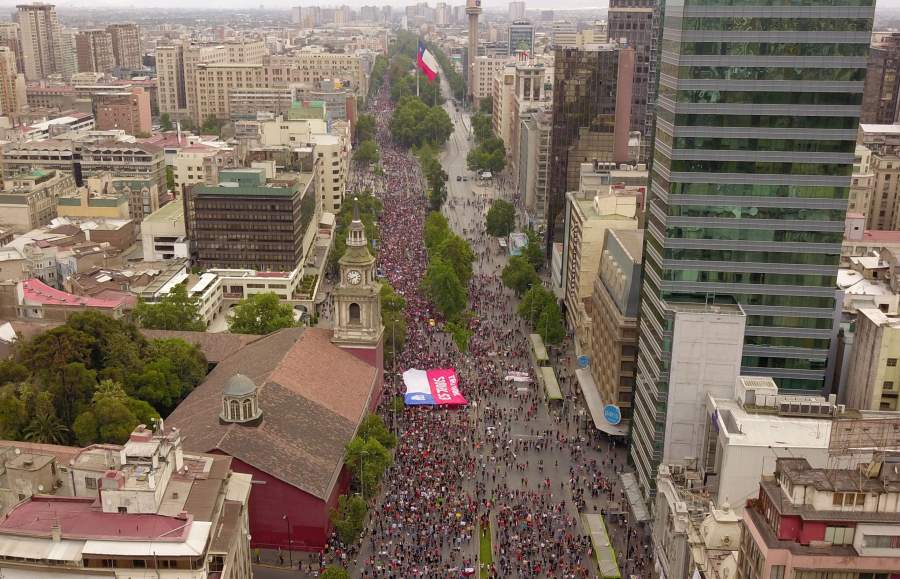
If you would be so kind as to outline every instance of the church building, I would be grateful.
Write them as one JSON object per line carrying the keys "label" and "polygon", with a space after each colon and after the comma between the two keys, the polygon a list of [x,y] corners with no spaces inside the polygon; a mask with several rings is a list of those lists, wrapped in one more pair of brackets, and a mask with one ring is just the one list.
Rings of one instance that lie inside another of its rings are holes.
{"label": "church building", "polygon": [[[376,409],[383,387],[383,345],[378,283],[375,279],[375,259],[369,252],[363,224],[356,214],[349,228],[347,250],[340,260],[340,281],[333,292],[335,329],[288,328],[246,342],[222,358],[204,381],[170,415],[165,424],[180,428],[186,450],[225,454],[232,457],[232,470],[252,475],[252,489],[249,504],[251,546],[265,549],[322,550],[331,530],[329,511],[337,506],[338,496],[347,492],[350,476],[344,466],[345,445],[352,439],[365,416]],[[201,346],[215,342],[198,332],[195,340],[180,331],[178,336]]]}

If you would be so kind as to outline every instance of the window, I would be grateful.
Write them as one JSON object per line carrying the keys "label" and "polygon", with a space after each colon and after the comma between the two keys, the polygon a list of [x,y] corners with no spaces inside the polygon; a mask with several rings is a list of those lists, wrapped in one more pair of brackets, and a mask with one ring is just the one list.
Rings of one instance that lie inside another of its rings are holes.
{"label": "window", "polygon": [[770,570],[769,579],[784,579],[785,566],[781,565],[773,565]]}
{"label": "window", "polygon": [[238,400],[230,400],[230,420],[240,420],[240,406]]}
{"label": "window", "polygon": [[850,527],[826,527],[825,537],[824,538],[825,542],[835,545],[843,545],[852,544],[854,531],[854,528]]}
{"label": "window", "polygon": [[349,312],[349,322],[352,324],[359,324],[361,319],[361,315],[360,308],[359,304],[355,303],[351,303],[348,308]]}
{"label": "window", "polygon": [[843,493],[840,493],[837,492],[833,493],[833,505],[836,506],[841,506],[843,503]]}
{"label": "window", "polygon": [[84,478],[86,488],[91,489],[97,489],[98,487],[97,482],[97,478],[91,477],[85,477],[85,480]]}
{"label": "window", "polygon": [[888,358],[887,361],[886,365],[889,367],[896,367],[897,365],[898,359],[896,358]]}
{"label": "window", "polygon": [[883,548],[900,549],[900,536],[874,535],[863,535],[863,545],[867,548]]}
{"label": "window", "polygon": [[893,390],[894,386],[894,382],[892,381],[884,381],[883,384],[883,389],[886,390]]}

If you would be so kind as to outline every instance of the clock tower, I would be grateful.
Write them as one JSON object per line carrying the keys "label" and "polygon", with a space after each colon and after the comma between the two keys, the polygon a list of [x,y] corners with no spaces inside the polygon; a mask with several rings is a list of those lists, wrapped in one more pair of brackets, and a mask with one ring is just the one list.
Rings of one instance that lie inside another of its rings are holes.
{"label": "clock tower", "polygon": [[381,370],[383,362],[382,357],[382,338],[383,330],[380,308],[380,285],[375,278],[375,258],[369,253],[364,224],[360,219],[357,205],[355,205],[353,219],[349,227],[346,251],[339,261],[340,279],[333,292],[334,312],[334,328],[332,342],[341,347],[351,351],[355,355]]}

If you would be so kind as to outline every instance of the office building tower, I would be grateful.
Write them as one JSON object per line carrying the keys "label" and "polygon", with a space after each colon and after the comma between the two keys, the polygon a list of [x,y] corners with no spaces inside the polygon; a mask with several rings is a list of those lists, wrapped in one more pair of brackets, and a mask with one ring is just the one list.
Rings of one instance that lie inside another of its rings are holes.
{"label": "office building tower", "polygon": [[[635,50],[635,74],[632,99],[632,123],[631,130],[641,134],[641,147],[639,161],[648,163],[652,149],[653,133],[653,104],[655,100],[658,60],[658,26],[659,0],[610,0],[606,34],[611,42],[623,43]],[[602,35],[602,25],[595,24],[595,35]]]}
{"label": "office building tower", "polygon": [[111,34],[107,31],[98,29],[78,32],[75,37],[76,57],[78,72],[109,72],[115,68],[115,61]]}
{"label": "office building tower", "polygon": [[466,12],[468,19],[468,39],[467,62],[466,79],[468,90],[468,97],[471,101],[474,97],[474,85],[475,81],[474,68],[474,61],[478,54],[478,24],[479,16],[482,11],[481,4],[481,0],[467,0],[466,5]]}
{"label": "office building tower", "polygon": [[569,21],[554,21],[552,27],[552,42],[553,46],[558,48],[567,46],[572,47],[576,46],[578,37],[576,24]]}
{"label": "office building tower", "polygon": [[518,20],[509,25],[508,38],[509,56],[513,56],[518,52],[525,52],[529,56],[534,55],[534,44],[535,28],[533,24],[526,20]]}
{"label": "office building tower", "polygon": [[27,80],[40,80],[54,73],[61,72],[61,65],[60,26],[54,5],[37,3],[18,5],[16,17],[20,30],[24,68],[23,72]]}
{"label": "office building tower", "polygon": [[566,193],[579,189],[581,164],[594,162],[625,163],[629,161],[628,130],[630,125],[632,84],[634,64],[634,50],[610,44],[594,45],[584,49],[569,47],[556,47],[554,60],[553,117],[550,158],[550,188],[546,219],[548,249],[562,230]]}
{"label": "office building tower", "polygon": [[860,119],[860,123],[883,124],[894,124],[898,121],[900,94],[900,32],[891,32],[880,35],[879,39],[871,45],[869,55]]}
{"label": "office building tower", "polygon": [[827,357],[835,335],[836,285],[874,5],[837,5],[831,0],[810,0],[801,7],[736,6],[728,0],[698,5],[673,3],[666,6],[653,162],[648,203],[639,340],[639,357],[631,452],[643,490],[650,493],[663,448],[669,391],[675,313],[686,305],[741,305],[746,317],[741,375],[772,377],[782,391],[821,392],[828,389]]}
{"label": "office building tower", "polygon": [[514,1],[508,3],[508,17],[510,21],[514,21],[524,19],[526,15],[526,3],[523,1]]}
{"label": "office building tower", "polygon": [[109,25],[106,30],[111,36],[113,53],[116,67],[129,70],[140,70],[142,67],[142,54],[140,34],[140,30],[136,24],[127,23]]}
{"label": "office building tower", "polygon": [[6,46],[0,46],[0,115],[16,119],[23,111],[26,105],[25,79],[23,75],[17,70],[15,52]]}

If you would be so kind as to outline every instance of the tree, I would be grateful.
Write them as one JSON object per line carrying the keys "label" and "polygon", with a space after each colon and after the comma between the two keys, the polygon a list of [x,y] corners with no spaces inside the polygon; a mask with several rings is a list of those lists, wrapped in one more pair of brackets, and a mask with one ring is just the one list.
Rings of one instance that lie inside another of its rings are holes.
{"label": "tree", "polygon": [[19,395],[16,386],[12,384],[8,384],[0,388],[0,438],[8,440],[19,440],[23,432],[29,421],[27,404]]}
{"label": "tree", "polygon": [[464,324],[453,322],[445,322],[444,328],[451,336],[461,353],[465,353],[468,352],[468,344],[473,332]]}
{"label": "tree", "polygon": [[142,327],[147,329],[192,331],[205,331],[206,325],[200,317],[199,301],[196,296],[188,296],[186,284],[177,284],[168,294],[163,296],[158,302],[152,303],[140,300],[134,312],[137,323]]}
{"label": "tree", "polygon": [[488,212],[486,218],[486,230],[488,234],[497,237],[507,237],[513,231],[515,224],[515,207],[509,202],[502,200],[494,200]]}
{"label": "tree", "polygon": [[29,372],[28,368],[21,364],[12,360],[0,360],[0,385],[25,381],[29,376]]}
{"label": "tree", "polygon": [[395,141],[405,147],[412,147],[427,144],[438,146],[443,145],[449,138],[453,131],[453,123],[446,111],[440,106],[434,106],[430,107],[414,96],[402,96],[395,108],[389,124],[390,131]]}
{"label": "tree", "polygon": [[538,284],[534,284],[524,295],[518,307],[518,311],[519,315],[527,320],[532,327],[536,326],[541,315],[548,304],[555,303],[556,299],[553,293],[542,286]]}
{"label": "tree", "polygon": [[561,311],[558,303],[555,300],[551,303],[546,304],[537,323],[535,329],[543,340],[545,344],[559,344],[565,336],[565,328],[563,324]]}
{"label": "tree", "polygon": [[365,439],[357,435],[347,445],[346,449],[345,464],[353,476],[354,485],[362,494],[366,499],[376,496],[379,483],[384,472],[390,464],[391,460],[390,452],[375,438]]}
{"label": "tree", "polygon": [[375,117],[370,114],[361,114],[357,119],[355,127],[355,132],[356,142],[360,143],[364,141],[374,139],[376,135],[376,124]]}
{"label": "tree", "polygon": [[346,495],[340,495],[338,502],[338,508],[331,511],[331,519],[338,537],[345,545],[349,545],[355,542],[362,532],[364,527],[364,521],[367,510],[367,503],[363,498],[357,495],[350,496]]}
{"label": "tree", "polygon": [[430,251],[434,251],[451,233],[447,219],[441,212],[432,211],[426,217],[423,228],[423,237],[426,248]]}
{"label": "tree", "polygon": [[354,152],[354,160],[364,165],[370,165],[378,162],[380,157],[378,147],[373,139],[369,139],[362,141]]}
{"label": "tree", "polygon": [[95,340],[89,335],[73,328],[67,324],[47,331],[24,343],[18,352],[18,361],[34,374],[44,373],[72,362],[90,363]]}
{"label": "tree", "polygon": [[263,335],[271,333],[280,329],[294,326],[294,319],[293,308],[288,304],[281,304],[276,293],[265,293],[255,294],[241,300],[233,309],[233,313],[229,323],[230,332],[237,333]]}
{"label": "tree", "polygon": [[449,233],[436,249],[435,254],[450,264],[453,268],[462,284],[467,286],[473,275],[473,264],[475,259],[475,255],[468,242],[457,234]]}
{"label": "tree", "polygon": [[52,378],[48,378],[48,385],[47,392],[51,395],[54,402],[55,412],[64,425],[71,425],[80,411],[89,404],[95,386],[97,382],[97,372],[89,369],[82,363],[76,361],[63,366],[53,373]]}
{"label": "tree", "polygon": [[319,574],[320,579],[349,579],[350,575],[349,575],[348,571],[343,568],[336,565],[329,565],[324,569],[320,575]]}
{"label": "tree", "polygon": [[174,173],[174,168],[171,166],[166,166],[166,185],[168,190],[174,191],[176,187],[176,183]]}
{"label": "tree", "polygon": [[171,131],[173,128],[170,115],[167,113],[162,113],[160,116],[161,131]]}
{"label": "tree", "polygon": [[526,231],[528,241],[527,245],[524,249],[522,254],[532,265],[536,271],[540,271],[545,263],[545,256],[543,244],[535,231],[529,228]]}
{"label": "tree", "polygon": [[204,355],[198,346],[179,339],[158,339],[150,341],[147,353],[147,359],[150,363],[166,361],[170,364],[171,371],[177,377],[181,387],[177,402],[183,400],[206,376],[208,368],[208,363]]}
{"label": "tree", "polygon": [[128,396],[120,383],[105,379],[98,384],[93,395],[90,408],[81,413],[74,422],[73,429],[78,443],[84,446],[97,443],[123,444],[138,424],[150,424],[159,418],[159,414],[147,403]]}
{"label": "tree", "polygon": [[384,448],[391,449],[396,445],[396,437],[388,430],[380,416],[376,414],[370,413],[362,421],[358,429],[357,435],[366,440],[373,438],[379,441]]}
{"label": "tree", "polygon": [[407,323],[404,311],[407,301],[400,295],[395,292],[388,282],[382,282],[380,292],[380,299],[382,318],[382,324],[384,328],[386,361],[392,361],[397,352],[401,350],[405,341],[407,333]]}
{"label": "tree", "polygon": [[201,128],[201,132],[204,134],[220,135],[224,122],[212,115],[209,115],[203,122]]}
{"label": "tree", "polygon": [[520,256],[512,256],[501,274],[502,283],[507,287],[514,290],[516,294],[520,296],[529,289],[530,286],[539,284],[540,280],[531,264],[524,258]]}
{"label": "tree", "polygon": [[492,115],[493,107],[493,102],[492,98],[484,98],[479,101],[479,113],[489,116]]}
{"label": "tree", "polygon": [[470,150],[467,156],[467,166],[470,170],[478,172],[484,172],[499,173],[505,168],[506,160],[506,153],[504,144],[501,138],[491,137],[481,143],[477,148]]}
{"label": "tree", "polygon": [[24,431],[24,440],[32,442],[50,444],[62,444],[68,440],[69,428],[59,419],[55,411],[50,393],[40,392],[36,397],[33,417]]}
{"label": "tree", "polygon": [[467,301],[467,294],[465,286],[461,283],[452,265],[441,258],[437,257],[430,260],[423,281],[423,285],[425,292],[445,318],[449,320],[454,320],[464,311]]}
{"label": "tree", "polygon": [[471,118],[472,129],[476,144],[479,145],[493,136],[493,129],[491,117],[480,113],[475,113]]}

